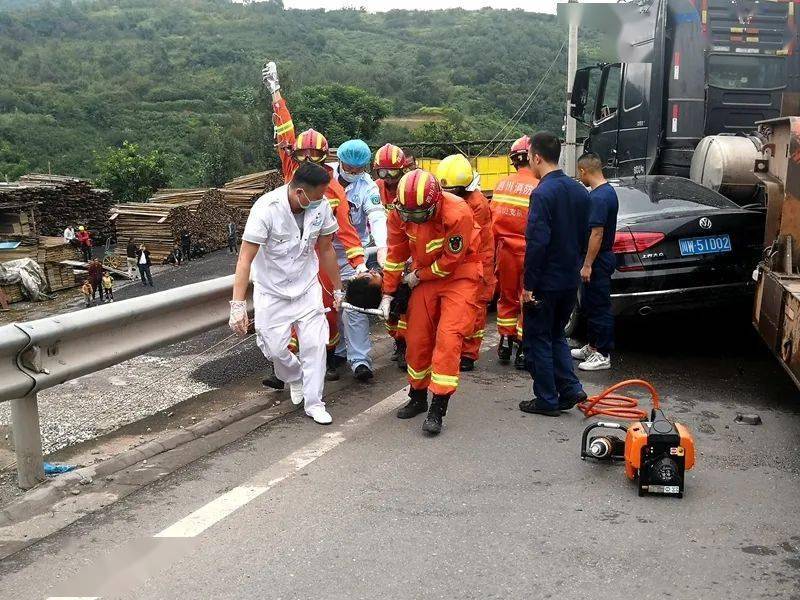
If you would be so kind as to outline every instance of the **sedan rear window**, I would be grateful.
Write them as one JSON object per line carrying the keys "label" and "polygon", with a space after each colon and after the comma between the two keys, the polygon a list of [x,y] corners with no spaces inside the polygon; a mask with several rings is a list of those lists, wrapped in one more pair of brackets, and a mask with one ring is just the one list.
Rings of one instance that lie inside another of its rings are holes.
{"label": "sedan rear window", "polygon": [[614,186],[619,199],[619,212],[621,216],[634,217],[643,215],[690,212],[739,208],[736,204],[719,194],[683,178],[664,176],[653,176],[645,178],[634,179],[628,178],[622,179]]}

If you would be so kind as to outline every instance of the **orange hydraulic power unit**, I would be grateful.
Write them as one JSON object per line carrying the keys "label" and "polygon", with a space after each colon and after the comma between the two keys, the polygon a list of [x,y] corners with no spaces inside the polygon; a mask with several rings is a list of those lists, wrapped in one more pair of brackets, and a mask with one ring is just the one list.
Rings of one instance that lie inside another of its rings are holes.
{"label": "orange hydraulic power unit", "polygon": [[[624,459],[626,476],[631,480],[637,481],[639,495],[655,494],[683,498],[685,486],[685,473],[695,465],[695,444],[691,433],[684,425],[669,420],[659,407],[658,396],[650,384],[636,380],[627,384],[637,384],[649,389],[652,395],[653,407],[649,416],[642,416],[640,420],[629,425],[616,422],[600,421],[590,424],[584,431],[582,437],[581,457],[602,460]],[[625,431],[625,439],[610,434],[589,437],[589,433],[596,429],[608,429]],[[595,396],[589,403],[598,404]],[[630,410],[632,406],[626,405],[625,409]],[[626,397],[626,401],[635,401]]]}

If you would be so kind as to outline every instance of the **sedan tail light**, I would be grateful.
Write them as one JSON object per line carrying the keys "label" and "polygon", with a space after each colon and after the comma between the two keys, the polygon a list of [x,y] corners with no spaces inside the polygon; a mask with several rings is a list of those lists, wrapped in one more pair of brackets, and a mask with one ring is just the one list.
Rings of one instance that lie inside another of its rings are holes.
{"label": "sedan tail light", "polygon": [[616,254],[624,254],[641,252],[659,243],[665,239],[665,234],[658,232],[632,232],[628,230],[616,231],[612,251]]}

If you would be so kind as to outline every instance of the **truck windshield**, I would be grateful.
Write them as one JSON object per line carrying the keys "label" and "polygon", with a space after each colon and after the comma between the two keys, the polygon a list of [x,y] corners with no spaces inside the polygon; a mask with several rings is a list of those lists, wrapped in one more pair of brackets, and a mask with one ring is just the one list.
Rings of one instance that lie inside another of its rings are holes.
{"label": "truck windshield", "polygon": [[709,86],[733,89],[772,89],[785,87],[787,83],[785,58],[776,56],[732,55],[711,54],[709,58],[708,67],[708,82]]}

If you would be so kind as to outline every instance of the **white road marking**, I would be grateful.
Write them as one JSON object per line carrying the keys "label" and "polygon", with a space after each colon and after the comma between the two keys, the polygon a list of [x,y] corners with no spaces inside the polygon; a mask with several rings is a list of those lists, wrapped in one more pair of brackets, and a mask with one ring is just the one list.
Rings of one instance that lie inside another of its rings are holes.
{"label": "white road marking", "polygon": [[98,600],[101,598],[93,595],[92,597],[86,596],[71,596],[67,597],[61,596],[56,597],[50,597],[46,600]]}
{"label": "white road marking", "polygon": [[159,538],[190,538],[198,536],[207,529],[266,492],[276,485],[295,474],[345,441],[345,432],[358,430],[391,412],[407,400],[408,388],[403,388],[354,417],[344,422],[339,429],[324,434],[317,439],[280,460],[255,475],[242,485],[234,488],[153,536]]}

